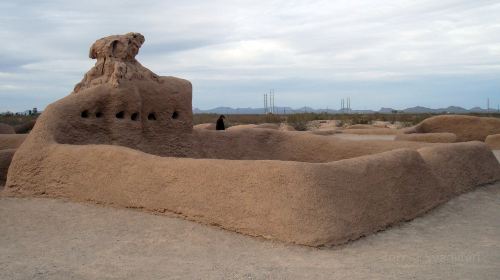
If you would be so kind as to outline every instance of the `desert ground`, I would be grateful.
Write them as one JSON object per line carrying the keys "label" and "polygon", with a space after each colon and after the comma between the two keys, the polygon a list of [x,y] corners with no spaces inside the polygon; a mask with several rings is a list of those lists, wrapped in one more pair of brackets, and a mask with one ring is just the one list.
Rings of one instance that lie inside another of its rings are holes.
{"label": "desert ground", "polygon": [[[397,225],[389,229],[341,246],[326,248],[314,248],[255,238],[176,218],[154,215],[134,210],[103,207],[60,200],[37,198],[0,198],[0,279],[498,279],[500,255],[500,183],[479,188],[455,198],[425,215],[410,222]],[[500,149],[494,152],[500,161]]]}

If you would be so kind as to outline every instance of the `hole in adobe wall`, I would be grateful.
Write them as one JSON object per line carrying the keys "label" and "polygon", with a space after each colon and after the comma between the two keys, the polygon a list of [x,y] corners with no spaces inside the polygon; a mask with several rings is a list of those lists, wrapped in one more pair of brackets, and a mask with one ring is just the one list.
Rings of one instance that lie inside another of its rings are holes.
{"label": "hole in adobe wall", "polygon": [[137,113],[133,113],[131,116],[131,120],[136,121],[138,120],[139,114],[140,113],[135,112]]}
{"label": "hole in adobe wall", "polygon": [[81,112],[81,117],[84,118],[88,118],[89,117],[89,113],[88,110],[84,110],[86,111]]}
{"label": "hole in adobe wall", "polygon": [[120,111],[122,112],[118,112],[116,115],[116,118],[121,119],[123,119],[125,114],[124,111]]}
{"label": "hole in adobe wall", "polygon": [[95,118],[100,118],[104,115],[103,114],[102,112],[96,112],[95,116],[97,117]]}
{"label": "hole in adobe wall", "polygon": [[113,56],[117,45],[118,43],[117,39],[116,41],[115,39],[112,43],[111,48],[111,56]]}
{"label": "hole in adobe wall", "polygon": [[172,115],[172,119],[176,119],[180,116],[179,115],[178,111],[174,111]]}
{"label": "hole in adobe wall", "polygon": [[155,113],[149,113],[148,116],[148,120],[156,120],[156,116]]}

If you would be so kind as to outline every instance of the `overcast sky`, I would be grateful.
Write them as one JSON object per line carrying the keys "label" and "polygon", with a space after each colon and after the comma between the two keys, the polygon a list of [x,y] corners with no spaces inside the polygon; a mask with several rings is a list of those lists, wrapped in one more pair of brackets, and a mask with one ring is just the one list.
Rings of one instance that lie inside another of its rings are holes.
{"label": "overcast sky", "polygon": [[294,107],[339,108],[341,98],[350,97],[353,109],[403,108],[420,105],[434,108],[455,105],[470,108],[476,106],[486,107],[486,98],[490,98],[494,109],[500,101],[500,0],[416,0],[268,1],[140,1],[78,0],[42,1],[0,0],[0,111],[21,111],[33,107],[43,108],[48,104],[68,94],[95,62],[88,57],[88,49],[95,40],[108,35],[135,32],[141,33],[147,38],[137,59],[156,74],[177,76],[188,79],[193,83],[193,106],[204,109],[220,106],[243,107],[262,107],[262,95],[272,88],[276,90],[276,105]]}

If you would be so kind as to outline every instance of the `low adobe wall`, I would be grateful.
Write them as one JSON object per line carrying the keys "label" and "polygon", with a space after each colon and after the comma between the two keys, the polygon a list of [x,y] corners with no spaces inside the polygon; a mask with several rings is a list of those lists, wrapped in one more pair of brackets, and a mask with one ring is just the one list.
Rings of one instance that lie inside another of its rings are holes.
{"label": "low adobe wall", "polygon": [[399,133],[400,133],[397,129],[385,128],[369,128],[361,129],[363,128],[358,128],[356,129],[346,129],[342,130],[341,129],[342,133],[351,134],[370,135],[395,135]]}
{"label": "low adobe wall", "polygon": [[25,140],[27,136],[27,134],[3,134],[5,135],[0,135],[0,150],[7,149],[17,149]]}
{"label": "low adobe wall", "polygon": [[400,134],[396,135],[395,140],[398,141],[412,141],[432,143],[453,143],[457,141],[457,137],[455,134],[451,133],[415,133],[411,134]]}
{"label": "low adobe wall", "polygon": [[0,150],[0,187],[2,187],[5,183],[7,179],[8,170],[12,159],[16,150],[14,149],[2,149],[4,150]]}
{"label": "low adobe wall", "polygon": [[16,133],[13,127],[7,124],[1,123],[0,124],[0,134],[14,134]]}
{"label": "low adobe wall", "polygon": [[457,137],[457,141],[463,142],[468,141],[484,141],[488,135],[496,134],[500,133],[500,118],[470,116],[462,115],[441,115],[426,119],[411,129],[407,129],[407,133],[444,133],[442,132],[454,133]]}
{"label": "low adobe wall", "polygon": [[24,141],[27,135],[25,134],[1,134],[0,137],[0,187],[4,185],[6,181],[9,167],[14,154],[16,150]]}
{"label": "low adobe wall", "polygon": [[485,142],[491,149],[500,150],[500,134],[496,134],[494,135],[490,135],[486,138]]}
{"label": "low adobe wall", "polygon": [[32,120],[27,122],[26,122],[22,124],[17,125],[13,127],[16,133],[19,134],[29,133],[33,128],[36,122],[36,120]]}
{"label": "low adobe wall", "polygon": [[78,201],[91,201],[123,207],[140,208],[148,211],[176,213],[192,220],[215,225],[246,234],[313,246],[340,244],[374,232],[395,223],[411,219],[442,203],[451,197],[466,190],[500,179],[500,165],[485,144],[473,142],[426,148],[417,151],[404,149],[327,163],[312,163],[262,160],[229,160],[174,158],[164,158],[123,147],[104,145],[50,145],[44,149],[44,160],[35,164],[36,171],[23,165],[23,155],[16,154],[5,191],[8,195],[21,196],[42,195],[52,197],[63,197]]}

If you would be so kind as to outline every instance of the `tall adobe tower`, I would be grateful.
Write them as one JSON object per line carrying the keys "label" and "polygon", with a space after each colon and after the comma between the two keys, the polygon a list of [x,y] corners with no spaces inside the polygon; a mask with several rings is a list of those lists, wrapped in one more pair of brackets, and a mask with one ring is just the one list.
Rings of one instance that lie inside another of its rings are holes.
{"label": "tall adobe tower", "polygon": [[121,145],[164,156],[183,156],[188,148],[189,136],[192,130],[192,87],[189,81],[173,77],[164,77],[157,75],[140,64],[135,58],[145,39],[140,33],[129,33],[124,35],[114,35],[99,39],[90,48],[90,58],[97,59],[96,65],[88,71],[81,82],[76,85],[73,92],[65,98],[49,106],[44,121],[50,127],[58,126],[53,131],[56,142],[68,144],[102,144]]}

